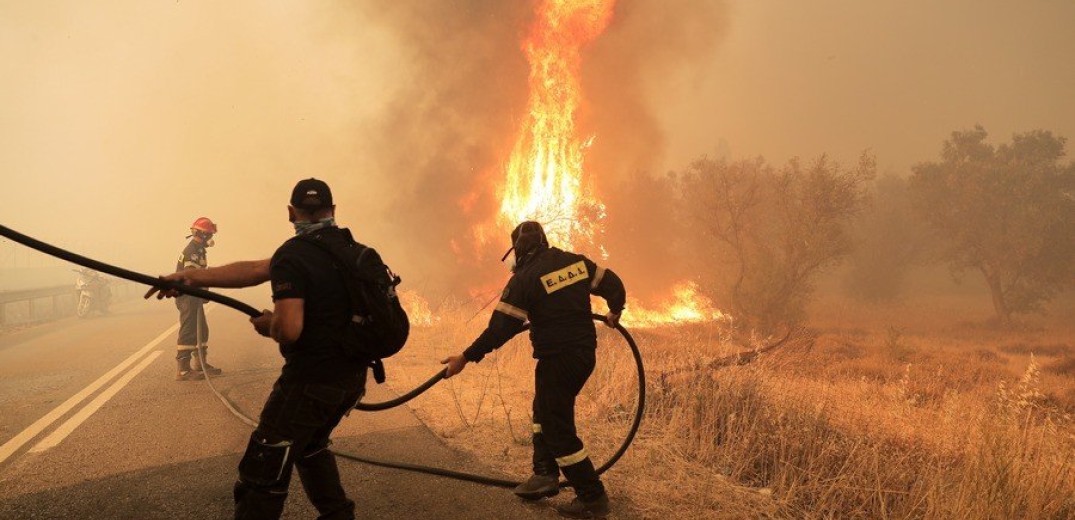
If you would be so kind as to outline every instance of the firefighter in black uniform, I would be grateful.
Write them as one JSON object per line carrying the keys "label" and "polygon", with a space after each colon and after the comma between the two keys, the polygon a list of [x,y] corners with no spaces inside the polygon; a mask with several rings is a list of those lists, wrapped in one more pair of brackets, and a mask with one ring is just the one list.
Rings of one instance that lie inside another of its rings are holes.
{"label": "firefighter in black uniform", "polygon": [[[183,295],[176,297],[175,302],[180,314],[180,326],[177,344],[177,369],[176,380],[180,381],[202,379],[203,372],[213,375],[219,375],[222,370],[209,364],[206,358],[207,354],[209,329],[206,321],[203,300],[194,296]],[[191,269],[203,269],[207,268],[206,248],[213,246],[213,237],[217,231],[217,225],[205,217],[201,217],[192,222],[190,240],[179,257],[176,268],[176,273]]]}
{"label": "firefighter in black uniform", "polygon": [[[345,355],[342,324],[351,321],[352,313],[346,286],[331,256],[317,246],[294,238],[276,250],[268,265],[275,310],[252,320],[258,332],[275,339],[286,362],[262,410],[258,426],[251,436],[244,456],[239,465],[239,477],[234,487],[236,520],[275,519],[280,517],[287,497],[292,470],[297,469],[303,488],[322,519],[343,520],[354,518],[355,503],[348,498],[342,486],[334,455],[329,449],[331,432],[364,394],[368,363]],[[331,192],[325,182],[313,178],[300,181],[293,190],[288,213],[298,235],[316,236],[322,241],[345,243],[352,238],[349,232],[336,226]],[[262,281],[260,263],[235,264],[228,281],[236,284]]]}
{"label": "firefighter in black uniform", "polygon": [[561,515],[576,518],[601,518],[609,513],[608,497],[593,464],[576,432],[574,412],[576,398],[595,367],[596,331],[591,315],[590,294],[601,296],[608,302],[610,312],[606,318],[610,326],[616,325],[625,305],[625,288],[619,277],[610,270],[598,266],[585,256],[550,247],[541,224],[530,221],[519,224],[511,234],[512,247],[504,257],[514,254],[513,272],[486,329],[462,354],[445,359],[448,378],[463,370],[467,362],[478,362],[523,330],[524,323],[530,322],[530,335],[537,361],[533,410],[533,476],[514,490],[523,499],[535,500],[556,495],[561,471],[577,493],[572,503],[556,508]]}

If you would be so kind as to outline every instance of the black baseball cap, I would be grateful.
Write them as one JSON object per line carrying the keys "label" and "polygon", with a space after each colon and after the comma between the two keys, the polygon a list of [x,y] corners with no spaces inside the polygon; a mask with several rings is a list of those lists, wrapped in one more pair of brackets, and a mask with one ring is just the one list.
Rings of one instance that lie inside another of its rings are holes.
{"label": "black baseball cap", "polygon": [[323,181],[314,178],[310,178],[299,181],[294,188],[290,200],[291,205],[297,208],[308,210],[316,210],[331,207],[333,203],[332,195],[329,186]]}

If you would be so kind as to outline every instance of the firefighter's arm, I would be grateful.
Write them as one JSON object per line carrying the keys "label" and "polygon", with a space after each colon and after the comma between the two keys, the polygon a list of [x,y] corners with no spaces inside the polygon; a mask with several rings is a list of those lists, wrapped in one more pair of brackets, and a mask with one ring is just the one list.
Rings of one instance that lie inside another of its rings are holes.
{"label": "firefighter's arm", "polygon": [[513,276],[502,295],[501,299],[494,311],[486,328],[478,338],[461,354],[444,359],[440,363],[448,365],[446,369],[446,377],[450,377],[463,370],[467,362],[480,362],[486,355],[504,344],[524,329],[524,325],[528,319],[528,301],[525,289],[517,278]]}
{"label": "firefighter's arm", "polygon": [[592,274],[590,288],[591,293],[601,297],[607,301],[610,312],[606,317],[606,323],[612,327],[616,326],[626,304],[626,292],[624,284],[618,275],[612,270],[599,266],[587,259],[587,267]]}
{"label": "firefighter's arm", "polygon": [[[269,280],[270,274],[270,259],[234,262],[226,265],[204,269],[189,267],[181,271],[160,277],[162,280],[179,283],[196,287],[213,287],[236,288],[258,285]],[[143,297],[148,298],[156,293],[158,299],[178,296],[178,291],[153,286]]]}
{"label": "firefighter's arm", "polygon": [[468,361],[475,362],[481,361],[485,355],[500,347],[516,335],[524,330],[524,324],[527,319],[526,311],[502,301],[497,306],[492,315],[488,326],[482,333],[463,354]]}
{"label": "firefighter's arm", "polygon": [[450,377],[462,371],[468,362],[479,362],[489,353],[500,347],[524,329],[525,318],[520,318],[514,315],[514,311],[523,312],[513,307],[512,314],[505,313],[501,308],[509,304],[501,302],[491,318],[488,326],[476,340],[461,354],[444,359],[440,362],[447,365],[445,377]]}
{"label": "firefighter's arm", "polygon": [[196,286],[207,287],[240,288],[258,285],[270,280],[270,259],[250,261],[241,261],[221,266],[202,269],[187,275]]}
{"label": "firefighter's arm", "polygon": [[[270,263],[270,271],[274,309],[269,319],[269,336],[278,343],[282,345],[296,342],[302,333],[304,323],[303,316],[308,276],[303,267],[292,258],[285,254],[279,258],[275,258]],[[260,334],[259,324],[263,327],[266,313],[251,321]]]}
{"label": "firefighter's arm", "polygon": [[293,343],[298,339],[302,332],[304,323],[303,319],[304,305],[304,300],[300,298],[277,299],[271,314],[269,332],[272,339],[281,345]]}

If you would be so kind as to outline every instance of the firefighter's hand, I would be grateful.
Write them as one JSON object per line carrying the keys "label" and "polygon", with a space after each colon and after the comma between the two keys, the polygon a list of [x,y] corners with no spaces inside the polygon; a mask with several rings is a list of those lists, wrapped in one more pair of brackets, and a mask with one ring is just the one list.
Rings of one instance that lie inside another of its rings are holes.
{"label": "firefighter's hand", "polygon": [[445,379],[449,378],[456,374],[460,373],[465,367],[468,362],[463,355],[456,355],[444,359],[439,363],[447,365],[445,373]]}
{"label": "firefighter's hand", "polygon": [[270,330],[273,314],[270,310],[263,310],[261,315],[250,319],[250,321],[253,325],[256,331],[261,335],[267,337],[271,337]]}
{"label": "firefighter's hand", "polygon": [[[165,287],[151,287],[144,296],[144,299],[148,299],[155,294],[158,300],[177,297],[181,294],[179,291]],[[158,276],[162,281],[173,282],[187,285],[191,285],[190,280],[185,276],[183,272],[171,273],[173,274]]]}
{"label": "firefighter's hand", "polygon": [[605,322],[608,327],[612,328],[616,328],[619,323],[621,314],[615,313],[611,311],[605,315]]}

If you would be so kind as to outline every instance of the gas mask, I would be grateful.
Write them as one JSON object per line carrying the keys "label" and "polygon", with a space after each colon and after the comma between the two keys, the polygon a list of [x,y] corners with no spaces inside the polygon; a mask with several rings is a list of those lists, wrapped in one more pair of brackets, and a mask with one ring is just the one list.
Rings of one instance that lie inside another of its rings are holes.
{"label": "gas mask", "polygon": [[207,248],[215,245],[215,241],[213,239],[213,234],[209,234],[196,230],[192,230],[192,234],[187,237],[188,238],[195,237],[199,239],[203,246]]}

